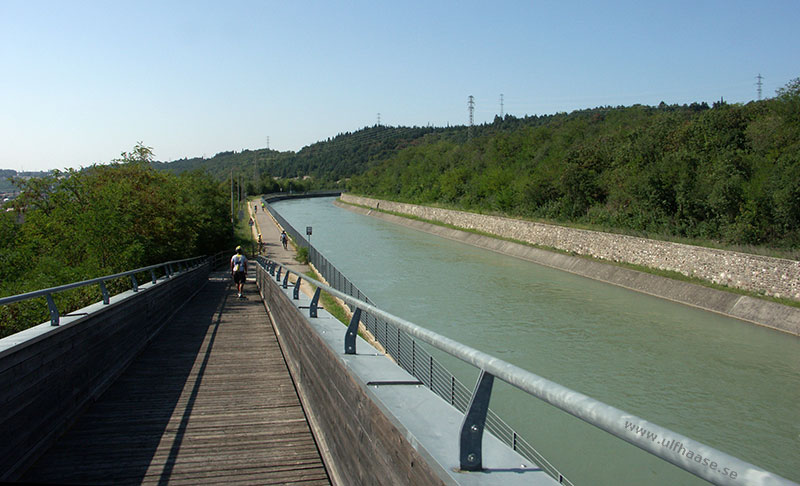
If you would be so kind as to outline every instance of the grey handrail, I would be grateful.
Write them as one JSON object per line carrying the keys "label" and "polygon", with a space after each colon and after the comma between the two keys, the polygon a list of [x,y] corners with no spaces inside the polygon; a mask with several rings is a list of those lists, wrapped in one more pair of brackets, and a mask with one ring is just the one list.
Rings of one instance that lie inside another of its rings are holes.
{"label": "grey handrail", "polygon": [[400,318],[289,268],[277,262],[270,261],[271,266],[278,266],[335,296],[354,307],[386,320],[411,335],[448,354],[472,365],[485,372],[578,418],[716,485],[754,485],[799,486],[794,482],[683,435],[611,406],[485,353]]}
{"label": "grey handrail", "polygon": [[163,268],[166,278],[171,277],[175,272],[173,266],[191,267],[208,258],[203,256],[179,260],[174,260],[115,274],[95,278],[63,285],[16,295],[0,298],[0,306],[44,296],[47,300],[51,318],[51,325],[58,326],[60,321],[60,316],[51,295],[59,292],[90,285],[100,285],[104,304],[110,304],[110,297],[105,286],[105,282],[113,279],[130,276],[132,281],[133,290],[138,292],[138,282],[134,275],[150,271],[153,284],[157,281],[155,274],[156,269]]}

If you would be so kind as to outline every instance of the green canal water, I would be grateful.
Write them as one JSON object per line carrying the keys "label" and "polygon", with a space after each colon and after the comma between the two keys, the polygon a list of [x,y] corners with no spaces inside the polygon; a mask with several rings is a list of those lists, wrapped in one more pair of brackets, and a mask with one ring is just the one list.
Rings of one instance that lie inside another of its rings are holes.
{"label": "green canal water", "polygon": [[[707,444],[800,483],[800,338],[455,242],[334,207],[331,198],[281,201],[274,206],[295,228],[313,227],[312,244],[377,304],[389,312],[623,410]],[[490,406],[576,485],[699,485],[708,483],[507,385],[496,381]],[[440,360],[469,387],[474,385],[478,371],[452,358],[443,355]]]}

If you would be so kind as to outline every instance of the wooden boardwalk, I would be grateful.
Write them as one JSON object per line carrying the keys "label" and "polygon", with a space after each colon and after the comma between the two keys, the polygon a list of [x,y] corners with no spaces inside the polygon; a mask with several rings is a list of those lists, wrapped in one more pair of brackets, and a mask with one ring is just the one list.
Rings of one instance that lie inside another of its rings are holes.
{"label": "wooden boardwalk", "polygon": [[105,393],[100,397],[59,441],[27,471],[21,481],[64,484],[280,484],[326,485],[330,483],[267,314],[251,283],[246,284],[249,300],[238,300],[227,274],[213,274],[208,283]]}

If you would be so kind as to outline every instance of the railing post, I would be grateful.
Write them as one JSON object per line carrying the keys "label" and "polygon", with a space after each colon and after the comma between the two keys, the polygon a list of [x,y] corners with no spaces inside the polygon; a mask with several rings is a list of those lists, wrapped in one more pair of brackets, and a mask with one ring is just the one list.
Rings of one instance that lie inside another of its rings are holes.
{"label": "railing post", "polygon": [[155,271],[155,269],[151,269],[150,271],[151,273],[152,283],[155,284],[157,283],[157,279]]}
{"label": "railing post", "polygon": [[276,281],[280,282],[281,278],[281,273],[282,269],[280,266],[277,271],[276,280]]}
{"label": "railing post", "polygon": [[466,471],[482,471],[482,439],[494,378],[492,374],[482,370],[465,416],[460,433],[460,469]]}
{"label": "railing post", "polygon": [[99,284],[102,294],[103,300],[103,304],[108,305],[110,302],[109,294],[104,281],[100,280]]}
{"label": "railing post", "polygon": [[345,335],[345,354],[356,354],[356,339],[361,313],[361,308],[356,308],[351,319]]}
{"label": "railing post", "polygon": [[318,303],[320,296],[321,288],[317,287],[311,301],[309,309],[309,315],[312,319],[317,317]]}
{"label": "railing post", "polygon": [[293,299],[295,300],[299,299],[299,294],[301,279],[302,278],[298,275],[293,291]]}
{"label": "railing post", "polygon": [[291,272],[286,271],[284,277],[282,284],[282,287],[285,289],[289,288],[288,287],[288,283],[289,273]]}
{"label": "railing post", "polygon": [[132,274],[131,277],[132,284],[133,288],[132,287],[133,292],[138,292],[138,283],[136,279],[135,275]]}
{"label": "railing post", "polygon": [[415,356],[415,339],[412,339],[411,343],[412,345],[412,375],[416,376]]}
{"label": "railing post", "polygon": [[51,319],[51,326],[58,326],[60,319],[59,313],[51,294],[47,293],[46,298]]}

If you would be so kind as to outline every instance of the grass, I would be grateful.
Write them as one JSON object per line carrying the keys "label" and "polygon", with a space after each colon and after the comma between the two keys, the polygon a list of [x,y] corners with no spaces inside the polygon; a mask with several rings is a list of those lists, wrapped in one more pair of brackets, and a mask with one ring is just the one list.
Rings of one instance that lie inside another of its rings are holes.
{"label": "grass", "polygon": [[[323,290],[320,293],[320,299],[321,307],[346,326],[349,326],[350,321],[350,317],[342,304],[333,296]],[[370,337],[364,335],[360,327],[357,334],[366,341],[370,342],[374,345],[377,341]],[[316,280],[321,280],[321,277],[312,269],[305,273],[307,276]]]}
{"label": "grass", "polygon": [[248,219],[242,218],[241,220],[237,220],[234,227],[234,238],[236,245],[240,246],[244,249],[247,249],[255,244],[250,227],[249,228]]}
{"label": "grass", "polygon": [[295,245],[296,249],[296,254],[295,259],[300,263],[305,264],[309,264],[309,252],[307,247],[299,247]]}
{"label": "grass", "polygon": [[[245,214],[243,218],[236,220],[234,227],[234,242],[236,246],[241,246],[246,254],[256,255],[256,240],[249,225],[250,216],[249,211],[246,207],[245,210],[244,208]],[[244,205],[249,206],[253,198],[252,198]]]}
{"label": "grass", "polygon": [[[320,300],[323,308],[345,325],[349,325],[350,319],[345,310],[335,298],[325,291],[320,291]],[[307,276],[316,280],[320,280],[320,277],[312,269],[305,273]]]}
{"label": "grass", "polygon": [[[790,299],[769,296],[759,293],[718,284],[702,279],[685,275],[674,271],[664,270],[622,262],[615,262],[546,246],[500,236],[483,231],[459,227],[457,226],[402,213],[375,208],[363,205],[344,202],[340,198],[340,202],[365,209],[376,211],[408,219],[488,237],[548,251],[577,257],[602,263],[626,268],[675,280],[696,284],[706,287],[774,302],[793,307],[800,308],[800,302]],[[597,228],[593,231],[602,231]],[[542,223],[546,225],[555,223]],[[697,244],[687,242],[685,244]],[[579,226],[571,226],[577,228]]]}

